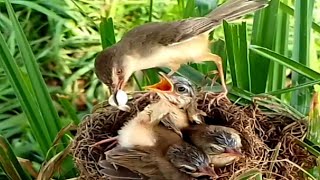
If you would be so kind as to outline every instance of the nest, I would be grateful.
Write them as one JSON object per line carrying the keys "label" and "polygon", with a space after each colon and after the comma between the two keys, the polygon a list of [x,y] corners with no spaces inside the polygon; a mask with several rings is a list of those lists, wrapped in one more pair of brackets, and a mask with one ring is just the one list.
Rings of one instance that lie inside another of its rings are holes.
{"label": "nest", "polygon": [[[207,113],[205,120],[207,124],[224,125],[238,130],[241,134],[243,147],[242,149],[246,157],[224,168],[216,169],[219,179],[233,179],[245,172],[250,171],[257,170],[262,173],[266,179],[305,179],[302,170],[313,167],[316,163],[316,157],[311,154],[305,149],[299,146],[299,141],[303,139],[307,131],[307,125],[305,120],[294,120],[288,117],[280,115],[267,115],[255,105],[244,107],[233,104],[223,99],[219,101],[219,105],[216,101],[216,95],[203,93],[198,94],[198,108]],[[141,111],[150,103],[157,101],[158,97],[146,96],[137,100],[143,93],[134,93],[133,98],[127,103],[131,108],[131,112],[126,112],[120,111],[115,108],[103,103],[93,110],[93,113],[85,116],[83,121],[79,127],[73,146],[73,155],[77,166],[83,179],[106,179],[99,172],[100,167],[98,161],[105,158],[104,152],[107,146],[92,147],[93,144],[106,138],[116,136],[118,131],[125,122],[133,118],[137,112]]]}

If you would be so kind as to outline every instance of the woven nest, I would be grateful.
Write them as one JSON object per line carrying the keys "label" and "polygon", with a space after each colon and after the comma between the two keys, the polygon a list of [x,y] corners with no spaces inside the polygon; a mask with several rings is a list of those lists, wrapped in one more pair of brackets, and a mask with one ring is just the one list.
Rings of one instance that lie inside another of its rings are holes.
{"label": "woven nest", "polygon": [[[226,167],[215,170],[220,177],[219,179],[233,179],[243,173],[250,170],[257,170],[261,172],[266,179],[304,179],[302,169],[312,168],[315,165],[316,157],[312,155],[305,149],[298,145],[299,140],[303,139],[307,130],[307,126],[306,121],[298,120],[294,120],[285,116],[277,115],[270,116],[262,112],[257,106],[253,105],[246,107],[238,106],[222,99],[216,104],[216,96],[212,94],[207,94],[205,92],[198,94],[198,108],[207,113],[205,120],[207,124],[216,124],[231,127],[241,132],[241,136],[243,145],[242,149],[246,157]],[[143,94],[135,93],[132,100],[127,103],[131,108],[131,112],[126,112],[120,111],[115,108],[102,103],[94,110],[92,114],[85,116],[83,121],[79,127],[77,134],[75,138],[72,150],[76,165],[80,172],[80,177],[84,179],[106,179],[99,171],[100,167],[98,161],[105,158],[104,152],[108,145],[96,147],[92,147],[93,144],[106,138],[116,136],[118,131],[126,121],[130,120],[137,112],[143,110],[149,103],[157,101],[157,97],[147,96],[136,102],[137,98]]]}

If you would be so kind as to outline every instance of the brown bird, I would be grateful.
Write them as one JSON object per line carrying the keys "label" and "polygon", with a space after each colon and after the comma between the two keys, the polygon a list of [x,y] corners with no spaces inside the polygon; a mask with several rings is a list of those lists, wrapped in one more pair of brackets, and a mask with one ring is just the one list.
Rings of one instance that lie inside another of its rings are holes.
{"label": "brown bird", "polygon": [[[163,125],[158,125],[153,130],[154,136],[154,144],[150,146],[135,146],[130,148],[122,147],[121,144],[113,149],[106,152],[106,159],[99,162],[100,166],[104,168],[100,171],[109,177],[113,177],[116,179],[138,179],[165,180],[191,180],[198,177],[207,176],[215,178],[217,177],[214,171],[210,166],[208,156],[199,149],[183,141],[181,137]],[[112,163],[121,167],[112,168]]]}
{"label": "brown bird", "polygon": [[180,130],[187,127],[192,123],[201,124],[203,112],[196,109],[196,102],[194,98],[195,92],[191,83],[185,78],[178,76],[172,76],[169,78],[162,74],[160,82],[151,86],[146,87],[159,95],[160,100],[147,106],[143,111],[137,113],[136,117],[128,121],[118,132],[118,136],[100,141],[93,145],[94,146],[104,143],[114,141],[118,141],[123,147],[131,147],[139,145],[144,146],[149,146],[154,144],[154,137],[153,128],[157,126],[160,122],[181,136],[182,135]]}
{"label": "brown bird", "polygon": [[187,140],[191,141],[194,145],[200,149],[208,155],[210,159],[210,163],[215,167],[222,167],[230,164],[242,157],[241,149],[242,145],[240,135],[239,137],[239,132],[234,129],[228,127],[211,125],[195,125],[182,130],[183,136],[187,138]]}
{"label": "brown bird", "polygon": [[218,96],[225,97],[228,91],[225,82],[223,74],[222,61],[220,57],[211,53],[209,46],[209,33],[219,25],[224,20],[228,21],[236,19],[248,13],[267,6],[269,0],[230,0],[209,13],[206,17],[191,18],[172,22],[154,22],[142,25],[131,30],[117,43],[111,47],[104,50],[98,55],[95,61],[95,72],[98,78],[104,83],[109,86],[114,94],[123,89],[131,75],[136,71],[157,67],[170,67],[171,71],[168,75],[170,76],[179,69],[181,64],[192,62],[214,61],[217,66],[223,89],[223,92]]}

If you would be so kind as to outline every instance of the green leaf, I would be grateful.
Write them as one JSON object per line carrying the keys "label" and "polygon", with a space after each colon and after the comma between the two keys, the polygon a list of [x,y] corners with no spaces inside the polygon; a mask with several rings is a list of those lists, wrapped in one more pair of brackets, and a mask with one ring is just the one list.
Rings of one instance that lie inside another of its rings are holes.
{"label": "green leaf", "polygon": [[[275,38],[275,32],[276,28],[272,28],[277,22],[277,15],[279,0],[271,0],[268,7],[261,10],[255,13],[252,34],[251,44],[258,45],[270,49],[274,49],[273,45]],[[251,91],[254,93],[260,93],[265,92],[266,88],[269,71],[269,67],[270,61],[268,58],[262,57],[260,55],[250,52],[249,56],[250,58],[250,62],[251,84]]]}
{"label": "green leaf", "polygon": [[229,24],[225,22],[223,23],[224,27],[225,35],[227,51],[228,60],[230,65],[231,74],[233,85],[239,88],[250,91],[251,84],[251,78],[249,70],[248,51],[247,45],[246,24],[247,23],[243,23],[240,25],[229,25]]}
{"label": "green leaf", "polygon": [[29,86],[31,92],[34,96],[36,100],[35,104],[32,105],[37,107],[40,111],[43,119],[38,121],[44,121],[44,127],[41,127],[45,129],[49,132],[50,139],[52,142],[61,127],[61,126],[58,114],[54,106],[51,98],[41,73],[40,72],[39,67],[29,44],[16,16],[15,17],[14,11],[9,1],[6,0],[6,5],[10,20],[12,21],[13,26],[13,30],[16,36],[16,40],[19,48],[30,80],[31,86]]}
{"label": "green leaf", "polygon": [[0,135],[0,162],[3,168],[6,173],[11,179],[18,180],[31,180],[30,176],[24,171],[17,159],[9,143],[5,138]]}
{"label": "green leaf", "polygon": [[[274,48],[275,52],[276,52],[283,55],[287,57],[288,55],[288,46],[289,26],[289,22],[288,15],[280,9],[278,12],[277,18],[276,31],[274,44]],[[273,91],[284,88],[286,79],[285,70],[284,66],[276,62],[272,61],[270,63],[270,69],[268,79],[268,91]],[[282,96],[278,96],[279,99]]]}
{"label": "green leaf", "polygon": [[286,88],[274,91],[268,92],[267,93],[267,94],[272,95],[279,95],[290,92],[305,88],[307,88],[311,86],[313,86],[317,84],[320,84],[320,80],[316,80],[312,81],[305,83],[297,85],[293,87]]}
{"label": "green leaf", "polygon": [[102,17],[101,19],[100,28],[100,32],[102,44],[103,49],[107,48],[107,47],[111,46],[116,43],[116,41],[114,31],[113,19],[112,18],[108,18]]}
{"label": "green leaf", "polygon": [[294,61],[293,60],[283,56],[273,51],[263,47],[251,45],[250,48],[250,50],[264,57],[266,57],[287,67],[296,72],[309,78],[313,80],[317,80],[320,79],[320,73],[317,72],[309,68],[304,65]]}
{"label": "green leaf", "polygon": [[39,144],[43,154],[47,153],[50,147],[50,143],[51,141],[47,130],[41,115],[38,109],[35,105],[36,101],[33,95],[30,91],[29,88],[24,80],[23,74],[22,74],[9,51],[5,41],[1,33],[0,34],[0,61],[1,65],[4,69],[11,84],[14,89],[19,100],[22,108],[26,115],[30,124],[32,131]]}
{"label": "green leaf", "polygon": [[[286,4],[282,2],[280,4],[281,11],[282,10],[288,14],[292,16],[294,16],[294,12],[295,12],[293,8],[292,8]],[[316,32],[320,33],[320,25],[314,22],[312,22],[312,27]]]}
{"label": "green leaf", "polygon": [[[62,20],[63,18],[56,14],[55,12],[44,7],[35,2],[29,1],[13,0],[9,1],[13,4],[17,4],[25,6],[40,12],[48,16],[49,17],[54,19],[58,21]],[[6,2],[6,0],[0,0],[0,2]]]}
{"label": "green leaf", "polygon": [[[294,18],[295,16],[294,36],[293,51],[293,55],[292,59],[308,67],[310,64],[310,38],[312,19],[313,8],[314,4],[314,0],[307,0],[309,1],[301,0],[295,0],[295,13]],[[301,112],[305,114],[307,111],[309,104],[311,98],[309,89],[305,89],[293,92],[292,98],[290,103],[295,107]],[[292,81],[293,85],[301,84],[306,82],[307,80],[306,78],[296,73],[292,73]]]}

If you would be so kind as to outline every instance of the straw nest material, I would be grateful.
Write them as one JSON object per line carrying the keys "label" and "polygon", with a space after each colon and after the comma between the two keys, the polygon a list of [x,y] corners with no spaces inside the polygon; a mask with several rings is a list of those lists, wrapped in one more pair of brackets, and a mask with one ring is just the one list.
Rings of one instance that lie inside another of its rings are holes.
{"label": "straw nest material", "polygon": [[[215,170],[221,179],[233,179],[245,172],[257,170],[261,172],[266,179],[304,179],[302,169],[314,167],[316,158],[305,149],[298,145],[298,142],[305,136],[307,129],[306,121],[296,120],[280,115],[269,116],[264,113],[255,105],[244,107],[233,104],[223,99],[216,103],[216,95],[203,93],[198,93],[198,108],[207,113],[205,119],[207,124],[217,124],[231,127],[241,132],[244,153],[246,157],[226,167]],[[139,111],[143,110],[149,103],[157,101],[158,97],[146,96],[137,102],[138,97],[143,93],[135,93],[132,100],[127,103],[131,108],[131,112],[124,112],[119,110],[104,103],[100,104],[93,112],[85,117],[79,128],[73,144],[73,155],[77,166],[83,179],[107,179],[99,173],[99,168],[98,161],[105,158],[104,151],[108,145],[95,147],[92,147],[93,144],[108,137],[116,136],[123,123],[131,119]]]}

